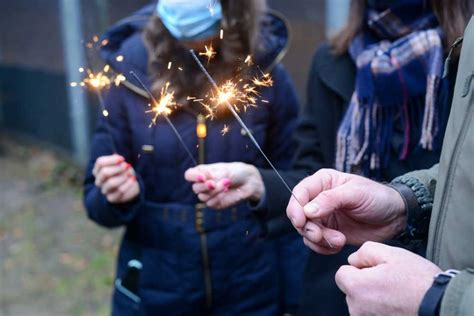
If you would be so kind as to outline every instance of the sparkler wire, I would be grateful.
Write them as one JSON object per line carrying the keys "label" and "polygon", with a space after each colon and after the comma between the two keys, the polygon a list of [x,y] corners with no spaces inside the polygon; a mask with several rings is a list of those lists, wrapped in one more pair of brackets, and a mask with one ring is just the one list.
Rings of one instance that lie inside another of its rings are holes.
{"label": "sparkler wire", "polygon": [[[178,131],[175,126],[165,113],[163,116],[164,117],[166,121],[172,129],[179,141],[181,145],[184,149],[192,161],[194,165],[198,166],[197,162],[193,156],[189,149],[186,145],[182,137]],[[143,82],[134,71],[130,71],[130,73],[139,83],[146,92],[148,95],[150,99],[154,104],[158,104],[157,100],[155,98],[151,92],[146,86]]]}
{"label": "sparkler wire", "polygon": [[[229,101],[226,99],[224,103],[231,112],[235,118],[248,135],[252,142],[273,170],[281,181],[291,195],[298,203],[302,207],[304,207],[280,173],[276,168],[258,143],[253,134],[237,113]],[[215,81],[201,62],[193,49],[191,49],[190,52],[198,65],[209,81],[216,90],[219,91],[219,87]],[[334,248],[332,244],[325,238],[323,237],[330,247]]]}

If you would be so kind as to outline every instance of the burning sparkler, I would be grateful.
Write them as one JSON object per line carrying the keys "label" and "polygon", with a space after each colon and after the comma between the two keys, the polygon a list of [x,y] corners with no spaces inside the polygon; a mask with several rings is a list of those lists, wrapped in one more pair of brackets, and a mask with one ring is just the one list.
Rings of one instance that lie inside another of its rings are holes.
{"label": "burning sparkler", "polygon": [[[220,103],[225,105],[235,118],[247,134],[247,135],[258,150],[276,174],[280,180],[296,201],[303,207],[302,203],[298,199],[293,192],[290,187],[270,160],[261,147],[250,130],[240,117],[230,102],[234,96],[233,94],[223,90],[219,87],[215,81],[201,62],[195,52],[191,48],[190,52],[198,65],[209,81],[217,92]],[[271,79],[268,74],[267,79],[263,79],[263,82],[258,81],[258,83],[269,84]],[[333,248],[332,244],[325,238],[326,241],[331,248]]]}
{"label": "burning sparkler", "polygon": [[152,101],[152,109],[151,111],[155,113],[152,124],[156,125],[156,121],[160,115],[164,118],[171,128],[194,165],[198,165],[196,161],[189,149],[186,145],[182,137],[179,133],[175,126],[169,118],[168,115],[171,114],[172,110],[177,104],[174,97],[174,92],[169,92],[169,82],[162,88],[160,95],[160,101],[156,100],[151,92],[142,81],[135,72],[131,71],[130,70],[130,74],[135,77],[135,78],[148,95],[150,100]]}

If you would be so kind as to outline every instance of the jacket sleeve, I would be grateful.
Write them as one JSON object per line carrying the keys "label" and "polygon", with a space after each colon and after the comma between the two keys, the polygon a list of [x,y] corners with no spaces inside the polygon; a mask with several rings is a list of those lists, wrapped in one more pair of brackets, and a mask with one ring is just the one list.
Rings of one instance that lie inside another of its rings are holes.
{"label": "jacket sleeve", "polygon": [[95,179],[92,172],[96,159],[102,156],[113,154],[113,145],[118,154],[123,156],[125,160],[133,165],[134,161],[132,155],[131,133],[130,126],[126,112],[123,105],[123,88],[113,86],[108,92],[104,99],[105,105],[109,114],[106,118],[100,112],[98,115],[97,125],[92,139],[90,159],[87,166],[84,184],[84,202],[89,218],[102,226],[112,228],[127,224],[134,218],[140,207],[144,199],[144,189],[142,180],[137,176],[140,186],[140,196],[135,200],[129,203],[121,204],[110,204],[99,188],[94,185]]}
{"label": "jacket sleeve", "polygon": [[[319,77],[319,71],[314,59],[307,86],[308,101],[300,116],[294,137],[296,144],[294,163],[292,171],[282,171],[281,174],[291,189],[298,184],[301,180],[319,170],[323,165],[324,160],[320,142],[320,137],[317,126],[317,115],[327,115],[328,109],[327,99],[328,95],[327,89]],[[270,170],[262,169],[260,171],[266,189],[265,200],[260,202],[259,211],[267,217],[272,218],[280,216],[286,216],[286,208],[291,195],[275,173]]]}
{"label": "jacket sleeve", "polygon": [[472,315],[474,308],[474,268],[469,268],[464,270],[453,279],[450,282],[445,292],[441,305],[440,316],[456,315],[463,316]]}

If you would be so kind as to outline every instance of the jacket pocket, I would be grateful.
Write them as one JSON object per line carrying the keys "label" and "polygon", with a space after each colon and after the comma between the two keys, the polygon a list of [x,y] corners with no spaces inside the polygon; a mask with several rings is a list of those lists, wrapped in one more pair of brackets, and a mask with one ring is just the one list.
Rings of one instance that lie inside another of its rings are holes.
{"label": "jacket pocket", "polygon": [[141,298],[137,295],[133,293],[123,286],[121,279],[116,279],[115,284],[115,289],[113,297],[113,309],[112,314],[113,316],[132,315],[139,315],[140,306],[141,302]]}

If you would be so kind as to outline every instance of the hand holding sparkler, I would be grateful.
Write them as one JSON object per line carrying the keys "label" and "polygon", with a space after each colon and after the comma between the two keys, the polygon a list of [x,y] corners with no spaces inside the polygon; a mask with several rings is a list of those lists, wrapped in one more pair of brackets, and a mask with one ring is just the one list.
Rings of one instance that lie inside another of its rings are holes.
{"label": "hand holding sparkler", "polygon": [[185,179],[193,184],[193,190],[200,200],[212,208],[219,209],[227,208],[246,200],[257,202],[262,198],[265,193],[265,187],[261,176],[257,168],[252,165],[239,162],[231,163],[218,163],[206,165],[202,165],[187,170],[185,174]]}
{"label": "hand holding sparkler", "polygon": [[[224,104],[245,131],[252,142],[261,154],[265,159],[268,164],[275,173],[286,188],[290,192],[292,199],[298,202],[303,209],[304,205],[301,203],[288,184],[276,168],[258,143],[253,134],[247,126],[240,117],[237,112],[235,108],[231,103],[232,98],[235,98],[236,93],[234,91],[224,90],[220,88],[204,66],[199,59],[194,50],[189,50],[198,65],[209,81],[215,89],[217,94],[218,105],[220,104]],[[265,74],[263,80],[254,79],[254,84],[263,86],[273,84],[271,77]],[[331,249],[333,246],[326,237],[322,236],[322,237]],[[315,225],[318,225],[317,222],[314,222]]]}
{"label": "hand holding sparkler", "polygon": [[100,156],[96,161],[92,172],[95,178],[95,185],[101,189],[102,194],[106,196],[108,202],[111,203],[116,204],[129,202],[135,199],[140,193],[140,189],[135,172],[130,164],[125,161],[124,157],[115,154],[108,156]]}

